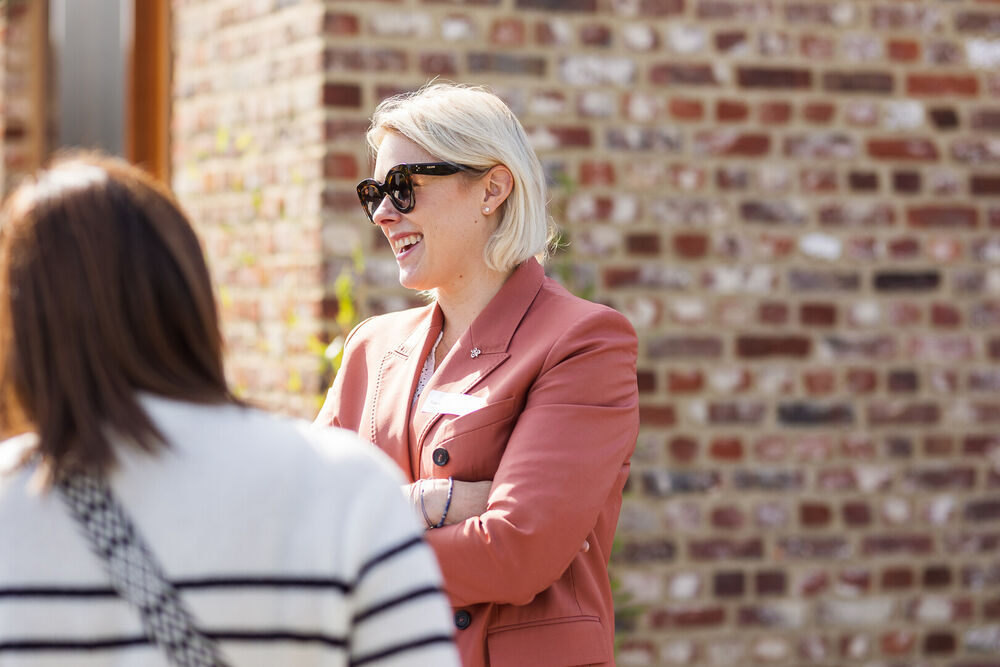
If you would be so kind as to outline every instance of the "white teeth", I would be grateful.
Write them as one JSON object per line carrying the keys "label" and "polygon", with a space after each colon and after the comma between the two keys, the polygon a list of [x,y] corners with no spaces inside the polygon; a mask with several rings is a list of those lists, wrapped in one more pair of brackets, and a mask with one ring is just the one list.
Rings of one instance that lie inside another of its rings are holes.
{"label": "white teeth", "polygon": [[423,238],[421,234],[413,234],[393,240],[392,244],[395,252],[399,252],[407,246],[415,244]]}

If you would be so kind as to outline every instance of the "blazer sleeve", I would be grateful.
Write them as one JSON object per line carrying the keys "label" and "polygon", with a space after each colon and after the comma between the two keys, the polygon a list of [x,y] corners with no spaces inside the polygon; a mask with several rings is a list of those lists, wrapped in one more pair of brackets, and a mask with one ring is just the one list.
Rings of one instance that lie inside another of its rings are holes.
{"label": "blazer sleeve", "polygon": [[638,431],[638,401],[636,379],[637,340],[633,329],[625,318],[611,309],[600,309],[568,327],[551,348],[542,370],[527,394],[525,405],[511,434],[493,482],[486,512],[459,524],[429,531],[425,537],[436,553],[445,576],[446,589],[454,605],[461,606],[485,602],[526,604],[558,579],[581,550],[582,544],[594,527],[634,449]]}
{"label": "blazer sleeve", "polygon": [[368,318],[357,325],[345,339],[341,366],[337,373],[314,423],[323,426],[334,426],[356,431],[363,407],[364,391],[353,391],[346,394],[356,399],[360,395],[362,402],[359,406],[356,400],[345,404],[344,386],[348,379],[360,375],[364,377],[366,373],[364,353],[355,342],[355,334],[374,318]]}

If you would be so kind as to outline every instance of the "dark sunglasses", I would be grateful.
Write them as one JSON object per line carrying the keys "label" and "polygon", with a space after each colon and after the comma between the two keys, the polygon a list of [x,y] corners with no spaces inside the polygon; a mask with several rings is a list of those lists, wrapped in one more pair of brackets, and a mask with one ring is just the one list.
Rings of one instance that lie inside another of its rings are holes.
{"label": "dark sunglasses", "polygon": [[385,196],[388,196],[394,207],[401,213],[409,213],[415,207],[415,197],[412,179],[412,175],[446,176],[462,171],[477,171],[469,167],[448,162],[435,162],[433,163],[422,163],[400,164],[393,167],[388,171],[382,184],[371,178],[361,181],[357,186],[357,191],[361,204],[370,220],[374,223],[373,215]]}

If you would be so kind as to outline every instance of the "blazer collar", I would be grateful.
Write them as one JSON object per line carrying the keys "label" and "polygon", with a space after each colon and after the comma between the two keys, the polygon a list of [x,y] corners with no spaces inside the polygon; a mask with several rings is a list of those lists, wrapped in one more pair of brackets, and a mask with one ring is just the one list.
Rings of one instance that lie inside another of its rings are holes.
{"label": "blazer collar", "polygon": [[530,258],[521,264],[508,279],[487,306],[477,317],[470,326],[467,332],[471,346],[485,353],[505,352],[516,330],[542,285],[544,278],[544,270],[537,260]]}

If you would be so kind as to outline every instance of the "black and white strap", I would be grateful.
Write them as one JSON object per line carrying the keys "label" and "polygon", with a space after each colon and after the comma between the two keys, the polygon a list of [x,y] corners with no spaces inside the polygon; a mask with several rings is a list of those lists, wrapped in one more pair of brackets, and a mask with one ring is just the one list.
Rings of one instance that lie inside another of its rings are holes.
{"label": "black and white strap", "polygon": [[182,667],[223,667],[226,663],[222,660],[216,643],[198,630],[193,617],[181,600],[175,588],[166,578],[163,570],[104,479],[90,474],[75,473],[65,476],[57,485],[62,499],[84,532],[93,550],[103,561],[117,593],[140,613],[145,634],[165,652],[170,663]]}

